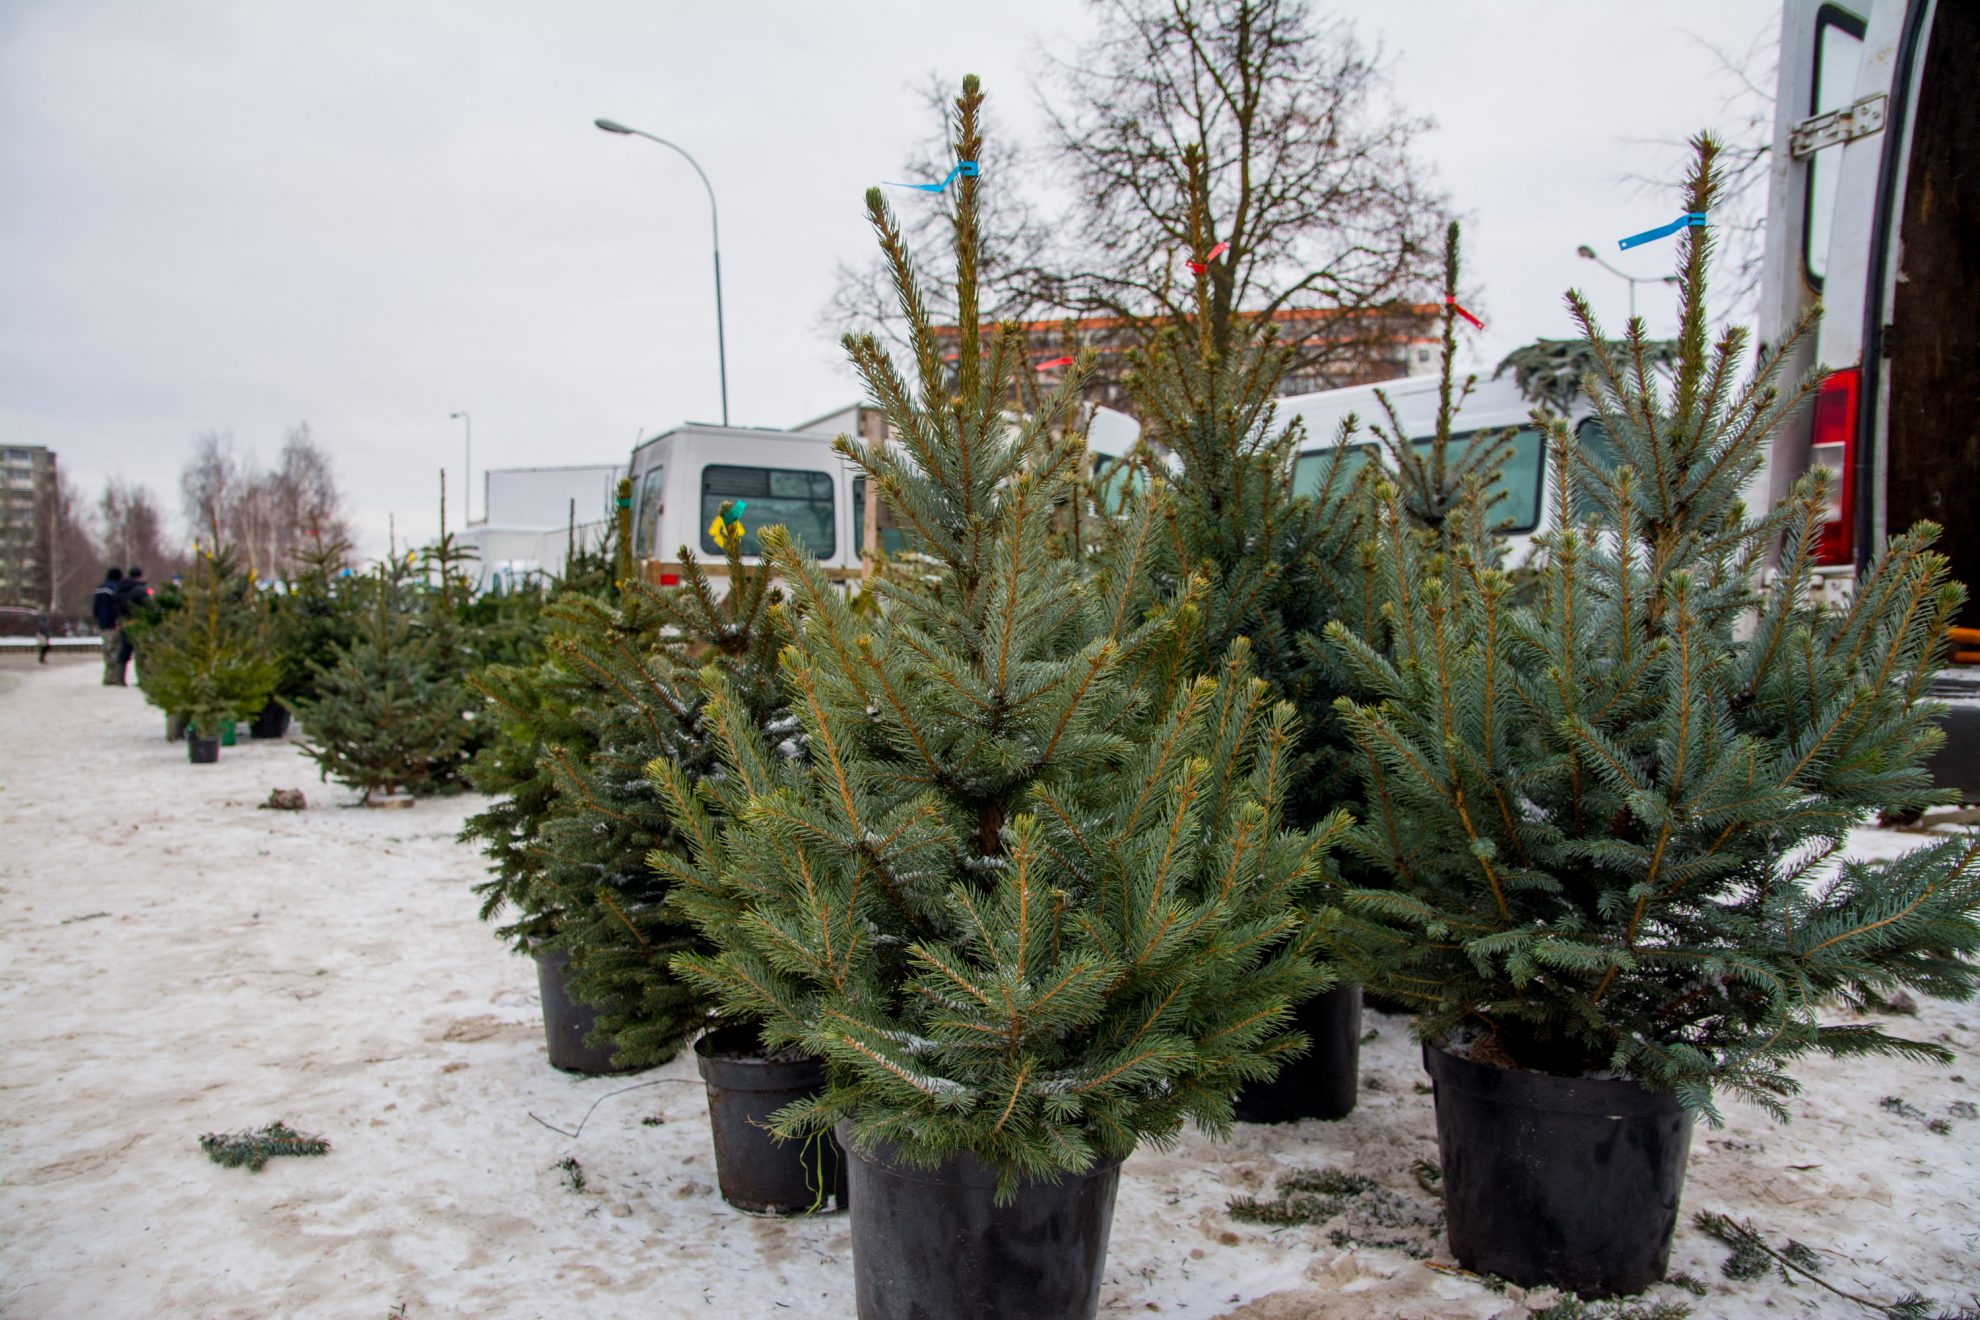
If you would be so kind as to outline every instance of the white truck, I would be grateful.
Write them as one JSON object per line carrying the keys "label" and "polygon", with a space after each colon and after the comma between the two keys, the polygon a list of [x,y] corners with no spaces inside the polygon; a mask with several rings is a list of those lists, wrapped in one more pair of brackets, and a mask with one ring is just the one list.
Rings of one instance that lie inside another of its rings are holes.
{"label": "white truck", "polygon": [[1954,664],[1936,683],[1935,695],[1949,703],[1946,746],[1932,763],[1938,782],[1980,802],[1980,318],[1972,303],[1980,287],[1980,98],[1973,81],[1980,64],[1980,5],[1968,0],[1785,0],[1758,332],[1763,344],[1778,343],[1812,303],[1824,307],[1819,334],[1799,352],[1789,374],[1825,371],[1815,404],[1786,427],[1771,454],[1768,495],[1779,497],[1814,462],[1842,477],[1822,548],[1834,594],[1841,595],[1890,535],[1926,518],[1943,527],[1939,546],[1970,593],[1954,642]]}

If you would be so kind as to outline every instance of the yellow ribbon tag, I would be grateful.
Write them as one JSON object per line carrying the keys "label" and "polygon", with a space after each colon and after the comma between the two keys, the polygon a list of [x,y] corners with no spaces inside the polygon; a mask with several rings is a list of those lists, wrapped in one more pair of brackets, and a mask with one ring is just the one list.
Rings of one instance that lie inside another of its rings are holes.
{"label": "yellow ribbon tag", "polygon": [[728,522],[718,512],[706,531],[717,547],[726,551],[730,546],[732,540],[738,545],[745,534],[745,528],[740,521]]}

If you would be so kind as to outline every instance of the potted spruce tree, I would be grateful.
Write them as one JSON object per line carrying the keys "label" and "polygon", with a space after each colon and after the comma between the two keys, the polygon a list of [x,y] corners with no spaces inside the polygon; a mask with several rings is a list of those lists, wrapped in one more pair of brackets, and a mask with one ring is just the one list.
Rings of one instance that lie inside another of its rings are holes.
{"label": "potted spruce tree", "polygon": [[548,854],[545,879],[561,903],[551,952],[572,959],[572,992],[599,1006],[599,1023],[621,1061],[641,1067],[665,1062],[691,1037],[708,1096],[718,1182],[723,1199],[743,1210],[774,1214],[804,1213],[844,1206],[844,1165],[828,1133],[805,1145],[774,1141],[764,1123],[774,1112],[813,1097],[825,1083],[820,1059],[798,1050],[764,1047],[755,1017],[722,1012],[671,967],[675,954],[706,948],[682,913],[668,902],[672,871],[654,863],[686,848],[669,815],[668,799],[721,772],[718,731],[709,723],[705,683],[718,679],[744,721],[788,758],[803,759],[804,739],[786,712],[777,679],[779,652],[789,639],[771,564],[745,564],[741,520],[726,503],[718,512],[727,528],[721,587],[685,547],[679,585],[660,589],[625,577],[616,607],[595,601],[561,602],[552,609],[564,625],[549,643],[556,662],[592,691],[577,712],[595,750],[585,759],[551,747],[545,762],[556,777],[560,805],[543,828]]}
{"label": "potted spruce tree", "polygon": [[355,634],[349,645],[336,648],[332,663],[313,665],[315,695],[297,703],[305,734],[304,749],[319,765],[322,775],[359,790],[366,805],[402,804],[414,796],[439,792],[453,781],[468,734],[468,697],[450,658],[438,655],[435,637],[421,619],[422,598],[410,584],[407,565],[395,557],[385,561],[351,597],[357,608]]}
{"label": "potted spruce tree", "polygon": [[[1084,452],[1059,426],[1092,363],[1086,354],[1031,418],[1008,415],[1013,377],[1027,365],[1020,331],[977,324],[977,176],[962,175],[954,201],[960,358],[944,364],[896,225],[876,189],[866,198],[913,337],[917,383],[908,383],[872,337],[850,338],[848,348],[897,445],[836,442],[902,524],[932,571],[876,584],[879,609],[863,622],[780,527],[761,534],[799,619],[780,677],[809,757],[784,757],[717,675],[711,705],[725,774],[673,790],[692,860],[656,857],[715,952],[676,955],[674,966],[730,1012],[759,1017],[766,1045],[798,1047],[827,1061],[824,1092],[776,1115],[787,1137],[835,1129],[849,1153],[856,1295],[861,1318],[1091,1316],[1095,1311],[1120,1162],[1140,1141],[1168,1142],[1185,1119],[1224,1129],[1237,1086],[1271,1072],[1291,1004],[1318,983],[1317,933],[1297,904],[1319,876],[1334,827],[1288,831],[1280,818],[1292,737],[1290,707],[1272,704],[1237,646],[1216,676],[1175,681],[1173,700],[1153,706],[1136,672],[1161,660],[1175,610],[1143,617],[1131,570],[1100,591],[1047,549],[1052,511],[1073,497]],[[980,87],[968,77],[956,107],[955,159],[978,160]],[[1157,535],[1158,508],[1141,510],[1141,536]]]}
{"label": "potted spruce tree", "polygon": [[[549,1063],[560,1070],[592,1076],[631,1070],[615,1063],[612,1043],[597,1039],[597,1010],[570,995],[568,953],[548,950],[570,894],[549,883],[546,874],[556,855],[545,831],[556,812],[569,809],[561,794],[557,760],[584,762],[598,751],[594,728],[578,713],[601,698],[599,688],[563,665],[550,646],[558,612],[582,597],[590,604],[611,594],[626,568],[610,534],[598,545],[579,545],[573,528],[566,569],[548,610],[530,609],[523,617],[480,621],[507,634],[500,647],[507,659],[483,665],[468,681],[488,703],[482,722],[484,742],[463,770],[470,786],[493,800],[465,821],[459,840],[480,843],[492,874],[476,886],[483,921],[503,920],[495,934],[536,965]],[[444,536],[437,556],[444,578],[456,553]],[[624,502],[631,483],[621,479],[618,496]],[[623,545],[623,526],[615,539]]]}
{"label": "potted spruce tree", "polygon": [[[1709,230],[1690,227],[1681,239],[1681,336],[1668,382],[1642,365],[1643,323],[1632,321],[1621,358],[1607,348],[1579,295],[1568,298],[1598,367],[1585,383],[1620,456],[1607,467],[1550,423],[1558,518],[1533,582],[1519,594],[1463,534],[1434,547],[1414,535],[1393,486],[1380,511],[1388,653],[1335,625],[1328,636],[1372,696],[1345,706],[1372,787],[1351,847],[1389,880],[1351,893],[1345,907],[1391,934],[1369,944],[1369,984],[1414,1005],[1434,1088],[1451,1250],[1467,1268],[1595,1296],[1636,1291],[1662,1277],[1676,1216],[1694,1113],[1716,1121],[1715,1095],[1734,1094],[1785,1118],[1792,1060],[1811,1051],[1945,1057],[1940,1046],[1898,1039],[1876,1024],[1822,1021],[1831,1003],[1865,1007],[1899,985],[1959,998],[1971,994],[1980,935],[1980,835],[1947,839],[1894,861],[1832,863],[1869,811],[1938,801],[1919,763],[1939,738],[1924,692],[1962,597],[1924,525],[1891,539],[1844,609],[1825,613],[1810,591],[1829,475],[1813,473],[1777,508],[1750,515],[1741,502],[1777,427],[1809,390],[1778,375],[1804,326],[1738,383],[1747,338],[1735,328],[1708,348],[1705,295]],[[1688,212],[1709,214],[1718,188],[1717,146],[1701,137],[1685,200]],[[1483,517],[1475,487],[1451,514],[1475,526]]]}
{"label": "potted spruce tree", "polygon": [[351,547],[347,539],[334,524],[328,534],[313,526],[295,553],[285,592],[271,600],[281,673],[271,701],[255,718],[250,732],[254,738],[277,739],[286,736],[294,706],[314,698],[317,667],[331,665],[336,647],[350,645],[355,635],[355,613],[348,598]]}
{"label": "potted spruce tree", "polygon": [[279,676],[268,612],[251,582],[233,570],[232,557],[223,549],[198,555],[176,610],[162,615],[146,635],[147,658],[139,679],[148,700],[167,714],[185,720],[189,760],[195,764],[216,763],[225,733],[240,719],[251,716],[266,703]]}
{"label": "potted spruce tree", "polygon": [[[1337,663],[1314,639],[1331,620],[1356,614],[1364,594],[1358,543],[1364,534],[1365,478],[1345,462],[1354,423],[1348,423],[1312,491],[1295,488],[1296,459],[1304,436],[1298,421],[1278,426],[1274,411],[1290,353],[1252,318],[1234,318],[1221,328],[1209,316],[1211,261],[1195,261],[1196,316],[1160,335],[1136,360],[1126,382],[1148,453],[1163,452],[1169,461],[1149,463],[1148,497],[1161,499],[1170,513],[1153,547],[1137,547],[1131,535],[1135,520],[1119,517],[1135,501],[1134,486],[1110,482],[1099,559],[1105,573],[1139,553],[1150,557],[1146,586],[1150,605],[1198,578],[1206,589],[1175,637],[1177,671],[1191,675],[1215,675],[1238,639],[1248,639],[1253,669],[1275,698],[1290,701],[1303,716],[1296,728],[1295,774],[1287,791],[1287,818],[1297,826],[1319,822],[1339,807],[1352,784],[1346,730],[1330,703],[1343,690]],[[1235,1117],[1257,1123],[1345,1117],[1357,1096],[1362,989],[1353,984],[1332,984],[1297,1007],[1296,1030],[1282,1038],[1288,1055],[1275,1078],[1250,1083],[1235,1098]],[[1191,184],[1189,246],[1199,254],[1213,247],[1204,159],[1193,145],[1182,153]]]}

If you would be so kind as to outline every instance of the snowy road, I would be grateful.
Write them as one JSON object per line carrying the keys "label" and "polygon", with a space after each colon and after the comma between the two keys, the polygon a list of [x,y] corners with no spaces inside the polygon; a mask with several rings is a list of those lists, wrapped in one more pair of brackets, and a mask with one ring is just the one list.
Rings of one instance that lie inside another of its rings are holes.
{"label": "snowy road", "polygon": [[[774,1222],[733,1213],[715,1196],[701,1089],[687,1060],[633,1079],[571,1080],[544,1063],[532,967],[506,954],[474,919],[478,856],[452,839],[474,799],[427,801],[408,811],[349,810],[290,743],[227,748],[218,767],[192,768],[136,690],[103,690],[91,664],[9,665],[0,682],[0,1227],[0,1314],[22,1317],[510,1316],[843,1318],[851,1315],[849,1235],[843,1219]],[[1329,1242],[1331,1225],[1277,1229],[1232,1220],[1228,1198],[1265,1193],[1284,1169],[1335,1167],[1375,1176],[1400,1218],[1436,1213],[1411,1166],[1435,1158],[1431,1108],[1405,1022],[1370,1013],[1362,1107],[1346,1123],[1244,1129],[1228,1144],[1188,1134],[1173,1151],[1142,1150],[1126,1166],[1101,1313],[1267,1320],[1320,1317],[1520,1317],[1547,1299],[1495,1293],[1390,1249]],[[1837,1286],[1889,1299],[1913,1288],[1944,1304],[1980,1295],[1980,1119],[1964,1117],[1980,1099],[1980,1008],[1927,1003],[1911,1027],[1959,1052],[1951,1070],[1882,1061],[1812,1063],[1790,1127],[1736,1108],[1725,1131],[1698,1131],[1684,1205],[1749,1218],[1778,1244],[1790,1236],[1826,1254]],[[1653,1294],[1707,1317],[1863,1314],[1813,1287],[1724,1280],[1725,1249],[1685,1225],[1671,1265],[1711,1290],[1702,1300],[1671,1286]],[[208,1163],[197,1136],[281,1120],[333,1142],[325,1158],[276,1160],[259,1174]],[[310,802],[302,814],[256,810],[271,788],[302,786]],[[575,1141],[531,1118],[572,1128],[595,1100],[637,1082],[657,1083],[604,1100]],[[1865,831],[1862,847],[1886,852],[1916,844],[1917,836]],[[578,1159],[587,1185],[575,1193],[557,1163]]]}

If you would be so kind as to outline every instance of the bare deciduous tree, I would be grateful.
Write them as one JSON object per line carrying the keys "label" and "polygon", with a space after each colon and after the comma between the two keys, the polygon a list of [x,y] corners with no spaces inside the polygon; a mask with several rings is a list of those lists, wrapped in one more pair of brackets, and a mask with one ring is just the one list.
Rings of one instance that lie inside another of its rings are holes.
{"label": "bare deciduous tree", "polygon": [[103,551],[121,565],[141,565],[153,579],[163,579],[182,568],[182,556],[168,543],[163,516],[149,488],[113,477],[107,482],[97,509]]}
{"label": "bare deciduous tree", "polygon": [[52,487],[42,495],[36,519],[46,541],[47,585],[45,603],[50,615],[79,622],[88,616],[91,592],[105,565],[102,552],[84,518],[82,505],[59,466]]}
{"label": "bare deciduous tree", "polygon": [[1039,296],[1072,312],[1133,318],[1181,318],[1192,310],[1190,210],[1189,146],[1201,152],[1207,174],[1210,227],[1203,241],[1228,247],[1208,268],[1212,339],[1228,345],[1233,314],[1316,308],[1344,313],[1342,337],[1297,344],[1292,372],[1306,375],[1396,329],[1375,312],[1403,310],[1431,288],[1446,203],[1412,149],[1428,121],[1405,113],[1390,100],[1381,53],[1364,48],[1346,21],[1318,19],[1304,0],[1100,0],[1101,33],[1078,57],[1053,64],[1062,99],[1051,110],[1057,156],[1074,193],[1064,234],[1077,243],[1056,268],[1035,271]]}
{"label": "bare deciduous tree", "polygon": [[[1332,369],[1357,370],[1373,347],[1423,330],[1413,306],[1432,290],[1447,203],[1414,148],[1428,122],[1394,105],[1380,51],[1365,48],[1345,21],[1320,19],[1305,0],[1095,0],[1100,31],[1087,48],[1048,63],[1050,140],[1044,151],[1067,201],[1055,217],[1025,198],[1039,165],[1038,154],[993,143],[983,171],[997,177],[984,223],[985,312],[999,317],[1094,316],[1119,319],[1132,342],[1157,321],[1194,315],[1193,277],[1186,264],[1221,242],[1225,250],[1208,265],[1213,336],[1228,344],[1235,316],[1331,312],[1324,329],[1286,336],[1295,351],[1290,374],[1315,385],[1333,383]],[[873,268],[845,268],[826,318],[842,329],[886,325],[891,294]],[[1188,148],[1195,148],[1207,167],[1211,224],[1201,252],[1190,247]],[[909,198],[900,209],[911,232],[948,223],[947,200]],[[944,143],[918,147],[908,166],[923,177],[941,178],[948,164]]]}
{"label": "bare deciduous tree", "polygon": [[284,577],[295,567],[296,555],[307,539],[349,537],[341,510],[342,500],[329,456],[315,441],[306,422],[289,430],[275,468],[264,471],[253,455],[237,455],[230,436],[208,432],[196,438],[194,455],[180,477],[183,509],[196,539],[224,538],[244,555],[248,569],[259,577]]}

